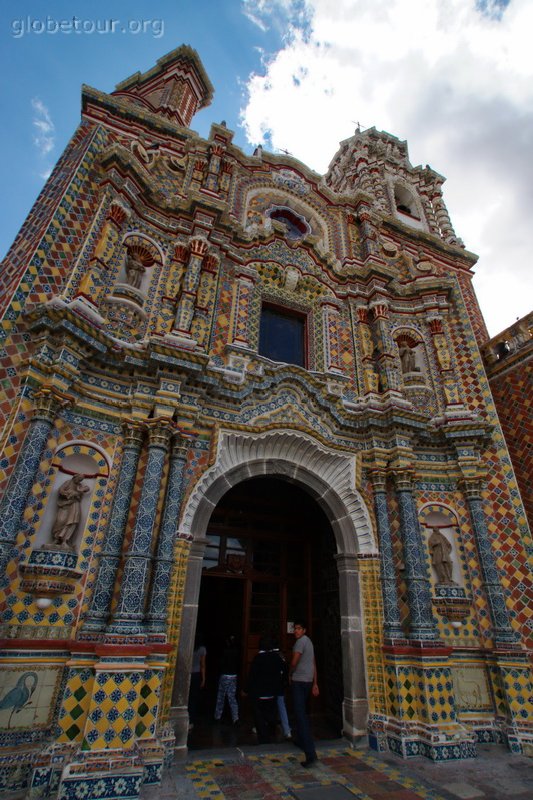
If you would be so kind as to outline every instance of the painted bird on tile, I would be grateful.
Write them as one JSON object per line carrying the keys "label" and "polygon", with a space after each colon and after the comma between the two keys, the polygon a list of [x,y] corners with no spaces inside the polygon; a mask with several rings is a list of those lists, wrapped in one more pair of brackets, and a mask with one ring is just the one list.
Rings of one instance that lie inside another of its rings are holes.
{"label": "painted bird on tile", "polygon": [[35,672],[25,672],[18,680],[16,686],[9,690],[0,701],[0,711],[12,708],[7,727],[10,728],[11,720],[14,713],[19,713],[24,707],[30,703],[32,694],[34,693],[39,678]]}

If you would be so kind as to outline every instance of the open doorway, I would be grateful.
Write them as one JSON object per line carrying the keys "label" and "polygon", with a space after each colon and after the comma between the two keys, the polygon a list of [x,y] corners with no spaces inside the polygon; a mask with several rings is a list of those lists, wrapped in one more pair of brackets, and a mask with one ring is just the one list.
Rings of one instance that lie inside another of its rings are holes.
{"label": "open doorway", "polygon": [[[204,695],[204,719],[212,723],[221,654],[225,638],[230,634],[237,636],[240,648],[239,690],[244,686],[249,666],[257,651],[260,635],[267,633],[277,639],[282,653],[289,659],[293,645],[292,624],[297,617],[307,619],[309,634],[314,641],[321,696],[311,705],[315,728],[318,738],[336,738],[341,732],[343,690],[338,577],[335,559],[336,547],[330,524],[318,504],[300,487],[278,478],[260,477],[243,482],[232,489],[222,498],[213,512],[205,534],[208,541],[204,556],[198,613],[197,630],[202,633],[207,649],[207,683]],[[188,746],[209,746],[210,735],[207,726],[202,740],[201,727],[195,729]],[[246,719],[239,734],[239,743],[246,743]],[[221,745],[219,737],[214,744]]]}

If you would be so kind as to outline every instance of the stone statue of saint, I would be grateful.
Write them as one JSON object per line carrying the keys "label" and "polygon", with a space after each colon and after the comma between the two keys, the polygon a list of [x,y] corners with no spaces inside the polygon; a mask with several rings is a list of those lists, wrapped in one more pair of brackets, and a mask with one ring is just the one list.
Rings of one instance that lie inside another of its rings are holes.
{"label": "stone statue of saint", "polygon": [[416,371],[416,367],[415,356],[414,352],[408,345],[404,344],[400,347],[399,351],[402,370],[403,373],[407,373]]}
{"label": "stone statue of saint", "polygon": [[128,254],[126,265],[126,277],[128,282],[133,288],[140,289],[142,283],[142,279],[146,269],[142,262],[132,254]]}
{"label": "stone statue of saint", "polygon": [[436,528],[432,528],[432,532],[429,538],[428,543],[431,555],[432,565],[436,572],[439,584],[450,585],[456,585],[452,578],[453,568],[453,563],[451,557],[452,546],[448,539]]}
{"label": "stone statue of saint", "polygon": [[61,485],[58,491],[56,516],[52,529],[52,538],[56,544],[67,547],[71,547],[71,542],[76,532],[81,516],[81,502],[83,494],[90,491],[91,488],[82,483],[84,476],[78,473]]}

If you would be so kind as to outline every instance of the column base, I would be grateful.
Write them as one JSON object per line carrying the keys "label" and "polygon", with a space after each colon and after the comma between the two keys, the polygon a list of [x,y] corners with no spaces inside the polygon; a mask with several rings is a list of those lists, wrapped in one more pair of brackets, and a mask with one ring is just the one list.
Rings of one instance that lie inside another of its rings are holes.
{"label": "column base", "polygon": [[357,742],[367,735],[368,701],[365,699],[359,699],[353,700],[348,698],[344,698],[343,705],[343,724],[342,733],[347,739],[353,743]]}
{"label": "column base", "polygon": [[187,753],[187,742],[188,736],[189,716],[187,708],[184,706],[175,706],[170,709],[170,721],[175,737],[175,750],[178,755]]}
{"label": "column base", "polygon": [[107,627],[104,637],[105,643],[122,644],[141,644],[145,643],[147,633],[142,623],[129,622],[126,620],[115,622]]}
{"label": "column base", "polygon": [[144,781],[145,769],[141,759],[137,753],[118,752],[114,754],[89,754],[85,756],[78,754],[79,758],[67,765],[63,770],[58,787],[57,800],[69,800],[73,798],[84,797],[93,800],[107,800],[111,798],[119,797],[123,800],[138,800]]}
{"label": "column base", "polygon": [[369,748],[379,751],[391,751],[404,758],[423,756],[437,762],[468,759],[477,757],[476,742],[476,737],[462,726],[458,724],[450,726],[445,733],[439,728],[419,723],[404,723],[393,718],[377,715],[371,715],[369,719]]}
{"label": "column base", "polygon": [[39,800],[55,796],[58,800],[71,800],[75,798],[89,798],[93,800],[109,800],[114,797],[123,800],[138,800],[142,787],[160,784],[164,768],[171,766],[174,750],[174,734],[168,725],[161,730],[158,738],[139,740],[134,748],[92,752],[83,752],[68,745],[55,745],[34,758],[34,767],[25,781],[16,785],[12,783],[13,788],[28,788],[27,800]]}

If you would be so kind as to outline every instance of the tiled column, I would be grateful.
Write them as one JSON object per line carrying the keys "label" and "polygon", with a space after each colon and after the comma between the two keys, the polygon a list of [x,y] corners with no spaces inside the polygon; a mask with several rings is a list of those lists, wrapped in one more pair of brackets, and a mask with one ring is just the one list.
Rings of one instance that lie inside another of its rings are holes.
{"label": "tiled column", "polygon": [[144,605],[148,579],[152,540],[165,458],[171,434],[171,421],[163,419],[151,421],[149,432],[148,459],[130,547],[126,557],[119,598],[112,624],[108,627],[109,633],[136,634],[143,633]]}
{"label": "tiled column", "polygon": [[493,627],[493,633],[495,644],[507,644],[516,642],[519,637],[511,626],[499,574],[489,538],[485,515],[483,509],[480,488],[478,484],[469,482],[464,485],[463,489],[467,502],[476,540],[483,580]]}
{"label": "tiled column", "polygon": [[81,299],[93,308],[97,309],[104,293],[107,277],[108,265],[119,242],[121,229],[130,213],[118,202],[113,202],[109,209],[98,241],[86,272],[80,283],[74,299]]}
{"label": "tiled column", "polygon": [[322,310],[324,349],[324,366],[326,372],[342,373],[342,366],[340,358],[340,345],[339,338],[340,316],[338,304],[332,299],[328,298],[322,301]]}
{"label": "tiled column", "polygon": [[440,382],[444,395],[444,399],[447,413],[456,411],[464,414],[464,405],[462,402],[459,390],[459,383],[453,365],[452,358],[448,344],[450,340],[449,332],[446,330],[443,318],[439,315],[433,314],[427,319],[432,338],[439,370],[440,374]]}
{"label": "tiled column", "polygon": [[396,574],[394,566],[393,552],[389,517],[387,505],[386,476],[379,472],[373,472],[372,477],[374,496],[374,506],[378,531],[380,552],[381,579],[384,613],[384,636],[386,640],[405,639],[402,628],[400,618]]}
{"label": "tiled column", "polygon": [[187,449],[180,435],[176,435],[173,442],[170,460],[170,465],[164,509],[153,573],[153,578],[150,595],[147,619],[149,631],[154,633],[159,632],[165,632],[168,615],[168,598],[170,586],[172,568],[174,563],[174,550],[177,528],[182,501],[184,470],[187,457]]}
{"label": "tiled column", "polygon": [[23,517],[49,435],[59,410],[65,403],[65,398],[58,397],[50,389],[42,389],[34,398],[35,408],[15,467],[0,505],[0,577],[4,575],[10,557],[10,553],[21,526]]}
{"label": "tiled column", "polygon": [[432,613],[431,590],[424,550],[415,501],[413,495],[410,476],[399,473],[395,478],[400,520],[400,529],[403,543],[406,581],[409,607],[410,611],[410,627],[409,638],[413,640],[438,640],[436,625]]}
{"label": "tiled column", "polygon": [[143,438],[143,427],[134,422],[129,421],[124,424],[124,436],[123,455],[108,526],[105,534],[97,577],[89,611],[83,626],[85,630],[100,631],[105,630],[110,610],[116,578],[132,496]]}
{"label": "tiled column", "polygon": [[251,310],[255,289],[255,283],[257,276],[256,270],[246,269],[241,269],[236,276],[234,307],[232,342],[236,346],[250,347],[249,336],[249,321],[251,317]]}

